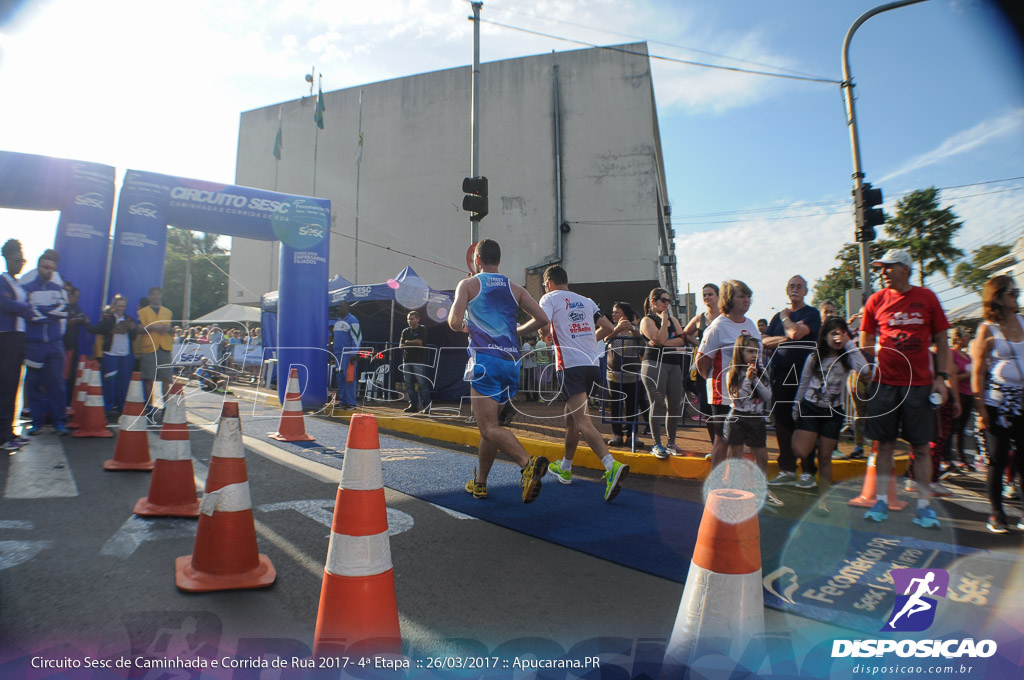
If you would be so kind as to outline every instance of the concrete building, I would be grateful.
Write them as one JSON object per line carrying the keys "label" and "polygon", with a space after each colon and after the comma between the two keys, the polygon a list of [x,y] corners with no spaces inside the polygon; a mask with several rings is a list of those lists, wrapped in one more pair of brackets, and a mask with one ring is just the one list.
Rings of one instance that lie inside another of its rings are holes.
{"label": "concrete building", "polygon": [[[480,222],[479,236],[496,239],[503,248],[502,271],[538,295],[543,266],[561,259],[575,289],[606,305],[621,298],[638,305],[655,285],[676,291],[674,242],[651,72],[645,43],[532,56],[482,64],[480,78],[479,173],[489,178],[489,214]],[[241,115],[236,174],[237,184],[332,199],[330,271],[357,283],[378,283],[410,264],[433,288],[452,289],[467,272],[466,253],[471,240],[469,215],[462,210],[462,179],[470,174],[470,67],[460,67],[325,93],[324,130],[314,124],[315,95],[251,111]],[[277,250],[272,244],[235,238],[232,245],[229,302],[250,303],[277,286]],[[284,145],[279,162],[271,153],[280,119]]]}

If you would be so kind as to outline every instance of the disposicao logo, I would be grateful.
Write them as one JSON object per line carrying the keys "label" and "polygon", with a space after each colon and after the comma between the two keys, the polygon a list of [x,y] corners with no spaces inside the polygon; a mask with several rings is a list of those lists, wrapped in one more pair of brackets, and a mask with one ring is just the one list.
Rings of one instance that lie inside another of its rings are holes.
{"label": "disposicao logo", "polygon": [[[914,569],[906,568],[891,570],[895,591],[897,595],[892,611],[881,631],[886,632],[920,632],[928,629],[934,622],[939,598],[945,598],[949,587],[949,573],[942,569]],[[932,639],[914,640],[833,640],[832,657],[880,657],[888,653],[894,653],[901,657],[991,657],[997,652],[997,644],[991,640],[976,641],[969,638],[961,640],[957,639],[939,640]]]}

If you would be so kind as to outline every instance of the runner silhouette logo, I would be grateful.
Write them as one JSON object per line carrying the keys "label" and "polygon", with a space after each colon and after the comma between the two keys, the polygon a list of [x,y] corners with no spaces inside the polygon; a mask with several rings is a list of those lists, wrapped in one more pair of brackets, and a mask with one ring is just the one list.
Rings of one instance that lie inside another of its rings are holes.
{"label": "runner silhouette logo", "polygon": [[942,569],[895,569],[890,572],[894,583],[894,591],[903,595],[897,595],[890,618],[881,631],[918,632],[926,630],[933,624],[936,612],[937,598],[946,598],[949,582],[949,573]]}

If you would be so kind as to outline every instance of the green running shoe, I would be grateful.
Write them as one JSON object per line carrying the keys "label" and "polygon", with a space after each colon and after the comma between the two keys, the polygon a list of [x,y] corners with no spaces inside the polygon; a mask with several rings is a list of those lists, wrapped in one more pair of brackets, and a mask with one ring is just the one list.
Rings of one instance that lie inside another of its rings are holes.
{"label": "green running shoe", "polygon": [[572,470],[563,470],[560,464],[560,461],[556,461],[549,464],[548,471],[555,476],[555,477],[560,483],[568,485],[572,483]]}
{"label": "green running shoe", "polygon": [[628,465],[615,461],[612,465],[611,469],[607,470],[602,478],[606,481],[606,486],[604,494],[604,499],[607,503],[612,500],[617,496],[621,489],[621,481],[628,475],[629,469]]}
{"label": "green running shoe", "polygon": [[542,483],[542,479],[548,468],[549,463],[547,458],[543,456],[531,456],[529,462],[522,471],[521,483],[523,504],[527,504],[533,502],[538,496],[541,490]]}

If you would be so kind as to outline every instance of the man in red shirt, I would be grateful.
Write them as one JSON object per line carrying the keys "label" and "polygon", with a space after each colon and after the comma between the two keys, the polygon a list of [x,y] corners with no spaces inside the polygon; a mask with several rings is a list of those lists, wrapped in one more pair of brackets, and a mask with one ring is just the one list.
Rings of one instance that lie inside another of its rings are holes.
{"label": "man in red shirt", "polygon": [[[874,392],[868,404],[867,437],[877,442],[877,503],[865,513],[865,519],[881,522],[887,518],[888,508],[887,490],[893,470],[893,452],[896,439],[900,437],[909,442],[915,454],[914,474],[918,484],[919,498],[914,523],[927,528],[938,528],[939,521],[930,503],[931,468],[929,443],[934,437],[936,417],[931,400],[934,392],[940,404],[948,397],[945,381],[950,370],[951,356],[946,333],[949,325],[938,299],[930,289],[910,285],[912,261],[908,251],[893,249],[871,265],[880,268],[886,288],[873,294],[864,306],[860,335],[860,348],[866,355],[875,357],[876,365]],[[931,344],[937,347],[938,371],[933,374],[930,349]]]}

